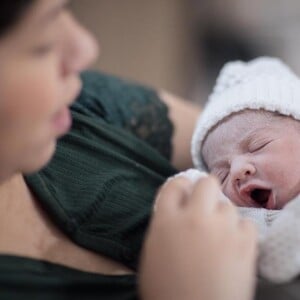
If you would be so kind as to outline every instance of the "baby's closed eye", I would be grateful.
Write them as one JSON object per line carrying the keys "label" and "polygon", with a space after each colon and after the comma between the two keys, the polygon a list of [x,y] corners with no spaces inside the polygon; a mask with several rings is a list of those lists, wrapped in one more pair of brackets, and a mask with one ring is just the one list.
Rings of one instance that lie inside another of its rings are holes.
{"label": "baby's closed eye", "polygon": [[229,173],[230,172],[226,169],[221,169],[223,170],[219,170],[215,172],[212,172],[219,180],[222,185],[225,181]]}
{"label": "baby's closed eye", "polygon": [[272,140],[268,139],[255,139],[257,140],[250,141],[248,147],[248,151],[251,153],[258,151],[262,149],[266,146],[272,142]]}

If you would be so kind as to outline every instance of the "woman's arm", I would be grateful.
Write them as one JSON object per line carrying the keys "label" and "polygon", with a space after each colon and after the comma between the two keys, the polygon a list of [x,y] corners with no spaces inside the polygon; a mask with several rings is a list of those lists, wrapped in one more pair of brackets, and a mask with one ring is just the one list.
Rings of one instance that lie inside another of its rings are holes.
{"label": "woman's arm", "polygon": [[200,107],[188,101],[184,101],[184,100],[174,96],[164,91],[162,91],[158,94],[163,101],[169,108],[169,116],[174,126],[173,147],[172,162],[174,166],[180,170],[184,170],[188,168],[192,167],[191,151],[190,148],[192,133],[193,133],[196,122],[201,110]]}

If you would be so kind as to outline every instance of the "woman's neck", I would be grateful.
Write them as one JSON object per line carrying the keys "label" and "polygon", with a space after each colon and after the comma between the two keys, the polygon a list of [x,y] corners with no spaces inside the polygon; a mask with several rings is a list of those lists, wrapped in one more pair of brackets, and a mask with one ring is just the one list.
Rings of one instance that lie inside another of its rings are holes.
{"label": "woman's neck", "polygon": [[12,210],[15,214],[16,209],[21,210],[23,206],[30,196],[30,194],[27,186],[22,175],[23,174],[16,174],[10,178],[0,184],[0,221],[7,216],[11,214]]}
{"label": "woman's neck", "polygon": [[49,230],[46,221],[45,223],[44,213],[38,205],[25,182],[24,178],[22,174],[17,174],[12,177],[0,185],[0,253],[5,253],[32,256],[39,256],[46,242],[42,238],[45,231]]}

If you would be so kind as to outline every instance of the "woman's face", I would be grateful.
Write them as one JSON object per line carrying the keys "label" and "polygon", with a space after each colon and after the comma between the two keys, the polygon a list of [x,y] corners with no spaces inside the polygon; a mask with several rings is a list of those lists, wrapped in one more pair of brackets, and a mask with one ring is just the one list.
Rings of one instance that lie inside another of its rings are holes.
{"label": "woman's face", "polygon": [[48,162],[54,152],[57,138],[67,132],[71,124],[70,114],[68,108],[80,91],[81,85],[79,74],[97,55],[98,50],[95,42],[88,32],[80,26],[66,9],[67,0],[37,0],[24,16],[20,23],[0,39],[0,167],[0,181],[17,172],[27,173],[32,172],[40,168]]}
{"label": "woman's face", "polygon": [[239,206],[248,206],[263,207],[271,209],[280,209],[290,200],[300,193],[300,158],[299,154],[300,150],[300,125],[293,119],[286,117],[281,118],[277,117],[268,118],[264,115],[253,111],[250,111],[232,116],[214,129],[208,136],[204,144],[202,153],[205,161],[210,171],[220,179],[223,191],[226,196]]}

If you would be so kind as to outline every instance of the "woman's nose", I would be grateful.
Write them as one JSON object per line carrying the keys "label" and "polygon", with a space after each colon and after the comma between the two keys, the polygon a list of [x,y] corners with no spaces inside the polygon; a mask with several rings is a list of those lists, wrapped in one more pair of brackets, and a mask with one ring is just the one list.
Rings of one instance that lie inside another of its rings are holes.
{"label": "woman's nose", "polygon": [[74,73],[78,73],[82,71],[91,63],[95,60],[99,52],[99,48],[97,43],[93,36],[74,19],[71,15],[67,15],[65,20],[66,24],[66,32],[64,36],[63,46],[63,74],[68,75]]}
{"label": "woman's nose", "polygon": [[242,158],[236,158],[231,162],[231,166],[230,170],[231,176],[233,181],[238,183],[240,184],[246,181],[247,180],[256,173],[256,169],[254,165],[250,162],[246,161],[246,159]]}

